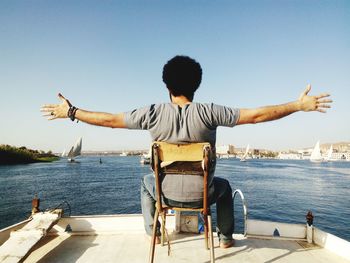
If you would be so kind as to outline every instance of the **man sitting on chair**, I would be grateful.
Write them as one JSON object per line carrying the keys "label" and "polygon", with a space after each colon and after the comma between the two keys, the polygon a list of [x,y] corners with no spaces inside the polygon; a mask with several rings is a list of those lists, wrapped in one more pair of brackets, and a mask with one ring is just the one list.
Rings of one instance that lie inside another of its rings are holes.
{"label": "man sitting on chair", "polygon": [[[49,119],[64,118],[76,119],[94,125],[116,128],[140,129],[149,131],[153,141],[162,141],[170,143],[181,144],[200,142],[208,142],[215,148],[217,126],[232,127],[236,125],[257,123],[276,120],[298,111],[314,111],[325,112],[325,108],[330,108],[331,100],[327,98],[330,94],[321,94],[317,96],[309,96],[310,84],[296,101],[279,105],[262,107],[254,109],[241,109],[213,104],[193,102],[194,94],[201,82],[202,72],[200,64],[190,57],[184,56],[175,56],[163,67],[163,80],[168,90],[171,102],[167,103],[152,105],[124,113],[114,114],[99,112],[92,112],[76,108],[59,93],[62,104],[54,105],[43,105],[42,110]],[[232,246],[234,242],[232,237],[234,228],[234,220],[231,188],[227,180],[214,176],[212,171],[209,181],[209,195],[210,203],[216,203],[217,213],[217,226],[220,243],[220,247],[225,248]],[[151,173],[143,178],[141,184],[141,203],[146,233],[152,236],[153,220],[155,209],[155,187],[154,177]],[[191,188],[176,188],[177,191],[170,192],[168,198],[174,201],[177,206],[189,206],[198,204],[202,197],[201,192],[202,182],[191,175]],[[172,186],[178,183],[174,177],[167,176],[167,181],[163,181],[163,187]],[[160,235],[159,225],[157,234]]]}

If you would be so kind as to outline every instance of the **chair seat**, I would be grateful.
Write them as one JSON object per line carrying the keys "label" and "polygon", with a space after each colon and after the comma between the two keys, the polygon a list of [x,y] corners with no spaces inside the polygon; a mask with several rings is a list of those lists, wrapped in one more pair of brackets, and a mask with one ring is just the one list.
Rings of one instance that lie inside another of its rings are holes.
{"label": "chair seat", "polygon": [[200,207],[202,208],[189,208],[183,207],[185,208],[170,206],[164,206],[163,204],[163,209],[178,211],[188,211],[203,212],[204,210],[204,208]]}

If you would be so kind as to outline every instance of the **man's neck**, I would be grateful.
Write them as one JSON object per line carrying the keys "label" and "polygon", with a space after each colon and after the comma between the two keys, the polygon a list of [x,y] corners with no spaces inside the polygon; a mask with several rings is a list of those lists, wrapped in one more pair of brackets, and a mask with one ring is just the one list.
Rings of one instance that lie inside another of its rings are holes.
{"label": "man's neck", "polygon": [[184,96],[180,95],[182,96],[175,96],[171,95],[171,101],[172,103],[177,105],[181,107],[185,106],[186,105],[191,103],[193,101],[191,101]]}

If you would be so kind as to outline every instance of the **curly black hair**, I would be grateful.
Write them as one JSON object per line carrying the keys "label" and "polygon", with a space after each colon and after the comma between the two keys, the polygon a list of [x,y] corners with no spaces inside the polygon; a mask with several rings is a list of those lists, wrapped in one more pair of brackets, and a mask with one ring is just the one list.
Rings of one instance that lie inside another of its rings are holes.
{"label": "curly black hair", "polygon": [[162,77],[164,82],[172,95],[177,96],[183,95],[192,102],[194,94],[198,88],[201,82],[202,76],[202,69],[199,63],[193,59],[187,56],[178,56],[180,55],[174,57],[165,64],[163,68],[163,73]]}

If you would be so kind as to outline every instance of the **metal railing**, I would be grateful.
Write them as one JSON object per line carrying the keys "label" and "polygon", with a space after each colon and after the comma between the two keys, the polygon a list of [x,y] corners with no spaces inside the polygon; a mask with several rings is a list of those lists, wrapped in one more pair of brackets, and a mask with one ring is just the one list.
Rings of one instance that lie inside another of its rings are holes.
{"label": "metal railing", "polygon": [[236,189],[233,193],[232,195],[233,205],[233,210],[234,208],[234,200],[237,194],[239,194],[241,198],[243,207],[244,216],[243,221],[244,219],[244,236],[246,236],[247,232],[247,220],[248,214],[246,201],[242,192],[240,189]]}

